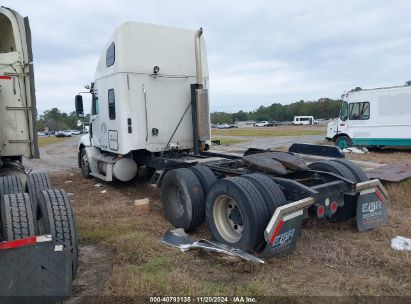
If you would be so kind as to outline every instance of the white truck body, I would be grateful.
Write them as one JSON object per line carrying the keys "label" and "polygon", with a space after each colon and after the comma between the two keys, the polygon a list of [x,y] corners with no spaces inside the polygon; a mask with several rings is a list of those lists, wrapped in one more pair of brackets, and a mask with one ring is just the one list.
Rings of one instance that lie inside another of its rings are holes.
{"label": "white truck body", "polygon": [[35,127],[36,117],[36,105],[34,85],[34,76],[32,60],[31,37],[30,29],[27,16],[24,18],[13,10],[1,6],[0,11],[0,158],[0,168],[1,166],[1,159],[8,158],[20,158],[23,156],[29,158],[38,157],[37,136],[37,131]]}
{"label": "white truck body", "polygon": [[315,117],[311,116],[295,116],[293,122],[294,125],[309,125],[318,124],[318,121],[313,118]]}
{"label": "white truck body", "polygon": [[392,87],[362,90],[358,91],[351,91],[343,95],[343,100],[339,118],[335,121],[329,123],[327,130],[327,139],[335,141],[342,136],[348,136],[353,145],[370,146],[411,146],[411,86],[397,86]]}
{"label": "white truck body", "polygon": [[[171,138],[169,146],[180,149],[189,149],[193,147],[192,115],[190,109],[190,84],[196,83],[195,31],[134,22],[127,22],[120,25],[111,37],[98,63],[94,85],[94,94],[91,118],[91,145],[102,150],[123,155],[136,150],[146,150],[152,152],[159,152],[164,150]],[[204,89],[208,88],[209,81],[204,40],[202,37],[201,52],[202,73]],[[159,71],[155,74],[154,67],[158,67]]]}

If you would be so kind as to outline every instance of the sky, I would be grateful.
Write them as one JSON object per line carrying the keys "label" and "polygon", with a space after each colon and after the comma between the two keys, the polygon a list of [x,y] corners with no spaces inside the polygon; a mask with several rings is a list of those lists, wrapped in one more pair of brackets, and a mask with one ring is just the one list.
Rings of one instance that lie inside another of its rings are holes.
{"label": "sky", "polygon": [[65,112],[74,111],[74,96],[93,80],[97,63],[112,32],[122,21],[137,21],[191,29],[203,27],[207,50],[210,79],[210,105],[212,111],[234,112],[240,110],[248,111],[277,102],[285,104],[301,100],[316,100],[324,97],[339,98],[343,92],[358,86],[365,88],[400,85],[411,78],[411,0],[386,1],[376,0],[309,0],[282,1],[238,0],[211,0],[206,1],[158,0],[147,1],[131,0],[102,1],[96,0],[46,0],[38,1],[16,0],[2,0],[0,4],[18,11],[21,15],[29,17],[33,41],[37,103],[38,113],[56,107]]}

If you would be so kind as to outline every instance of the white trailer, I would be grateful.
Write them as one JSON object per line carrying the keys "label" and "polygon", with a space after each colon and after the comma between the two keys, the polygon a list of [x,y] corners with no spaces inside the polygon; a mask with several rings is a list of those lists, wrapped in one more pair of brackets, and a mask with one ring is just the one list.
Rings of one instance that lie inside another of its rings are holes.
{"label": "white trailer", "polygon": [[338,147],[345,148],[354,145],[375,147],[392,146],[411,146],[411,85],[349,91],[342,96],[343,101],[341,107],[339,118],[335,121],[329,123],[327,129],[327,139],[335,142]]}
{"label": "white trailer", "polygon": [[28,18],[24,18],[12,9],[1,7],[0,12],[0,271],[1,275],[0,296],[68,296],[71,292],[72,279],[76,273],[78,257],[78,247],[74,216],[69,199],[63,189],[53,189],[47,173],[33,173],[27,174],[22,162],[23,158],[39,158],[36,124],[36,104],[30,28]]}
{"label": "white trailer", "polygon": [[315,117],[311,116],[294,116],[293,124],[296,125],[309,125],[318,124],[318,121],[313,118]]}
{"label": "white trailer", "polygon": [[[356,216],[359,230],[373,229],[387,221],[386,207],[388,198],[385,189],[378,180],[369,180],[363,171],[355,164],[346,160],[321,161],[307,164],[300,156],[286,152],[249,149],[242,157],[215,153],[207,150],[210,137],[210,125],[207,94],[208,82],[207,63],[201,29],[197,31],[184,30],[160,26],[128,22],[120,26],[111,37],[98,64],[95,81],[89,86],[93,99],[89,134],[82,137],[78,147],[79,167],[86,178],[96,177],[106,181],[116,180],[129,181],[136,175],[137,167],[151,170],[151,184],[159,188],[165,216],[174,226],[188,231],[194,229],[206,219],[212,237],[219,242],[238,248],[256,252],[261,257],[271,257],[289,254],[295,247],[303,219],[310,214],[321,218],[345,219]],[[75,99],[78,116],[84,115],[82,97],[78,94]],[[377,201],[379,206],[370,210],[368,205]],[[324,151],[323,147],[310,147],[305,148]],[[339,149],[331,147],[341,156]]]}

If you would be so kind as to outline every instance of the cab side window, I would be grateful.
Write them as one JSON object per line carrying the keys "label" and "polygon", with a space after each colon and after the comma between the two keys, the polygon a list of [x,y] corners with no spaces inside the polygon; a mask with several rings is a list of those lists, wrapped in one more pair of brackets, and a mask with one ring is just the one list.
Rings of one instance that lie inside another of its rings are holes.
{"label": "cab side window", "polygon": [[108,100],[109,118],[111,120],[115,120],[116,116],[115,102],[115,98],[114,89],[109,89],[108,92]]}
{"label": "cab side window", "polygon": [[92,113],[90,114],[95,115],[99,113],[99,101],[98,97],[96,93],[93,93],[92,98]]}
{"label": "cab side window", "polygon": [[349,119],[352,120],[368,120],[370,117],[370,103],[368,102],[358,102],[356,103],[350,103],[349,106]]}
{"label": "cab side window", "polygon": [[108,67],[114,64],[115,62],[115,46],[114,41],[113,44],[112,42],[106,52],[106,67]]}

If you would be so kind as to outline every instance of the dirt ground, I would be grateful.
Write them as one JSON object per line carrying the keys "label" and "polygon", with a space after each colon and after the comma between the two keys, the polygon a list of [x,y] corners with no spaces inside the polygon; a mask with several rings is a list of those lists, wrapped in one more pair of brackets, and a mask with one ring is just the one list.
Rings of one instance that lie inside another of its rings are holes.
{"label": "dirt ground", "polygon": [[[236,296],[294,296],[389,295],[411,296],[411,253],[395,251],[390,247],[390,240],[397,235],[411,238],[411,180],[387,185],[390,197],[389,224],[376,230],[358,233],[353,220],[338,224],[309,220],[304,226],[295,252],[290,256],[271,260],[263,265],[255,265],[233,258],[200,251],[191,251],[184,253],[160,243],[160,238],[171,226],[164,217],[158,191],[146,181],[138,179],[126,184],[115,183],[105,184],[95,179],[84,179],[76,168],[75,140],[61,144],[44,147],[45,158],[32,166],[41,164],[40,168],[52,168],[51,179],[55,186],[63,188],[72,195],[80,241],[80,261],[78,276],[74,282],[74,296],[89,295],[143,296],[154,295],[181,296],[191,295],[215,296],[219,295]],[[379,151],[363,155],[350,155],[347,157],[364,160],[411,164],[411,151],[396,150],[391,152]],[[148,197],[150,201],[151,212],[139,213],[133,204],[134,200]],[[191,234],[194,239],[210,237],[205,222]]]}

